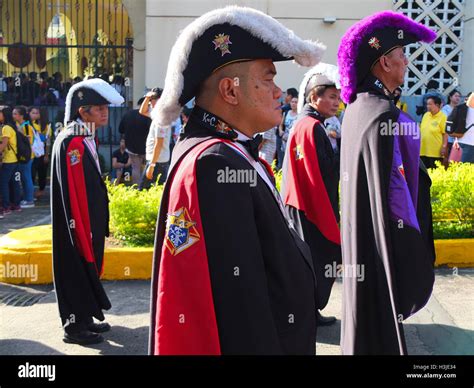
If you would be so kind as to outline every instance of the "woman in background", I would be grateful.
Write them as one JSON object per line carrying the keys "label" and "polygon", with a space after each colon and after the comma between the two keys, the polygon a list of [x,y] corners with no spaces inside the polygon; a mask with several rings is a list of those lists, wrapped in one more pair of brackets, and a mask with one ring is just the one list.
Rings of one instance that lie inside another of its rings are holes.
{"label": "woman in background", "polygon": [[47,170],[49,161],[49,156],[51,144],[51,124],[49,120],[48,110],[43,107],[30,107],[28,112],[31,125],[39,136],[44,154],[38,157],[39,154],[35,154],[32,165],[32,180],[34,186],[37,176],[38,178],[38,186],[39,188],[35,195],[36,198],[40,198],[44,194],[44,190],[46,185]]}
{"label": "woman in background", "polygon": [[[35,154],[32,146],[32,152],[31,159],[27,162],[18,164],[19,171],[21,175],[21,182],[23,189],[23,199],[20,203],[20,208],[31,208],[35,206],[33,197],[34,189],[31,170],[33,161]],[[21,132],[28,137],[31,145],[33,145],[34,139],[34,130],[29,121],[27,110],[24,106],[16,106],[13,111],[13,118],[17,124],[17,130]]]}
{"label": "woman in background", "polygon": [[[0,192],[2,199],[2,206],[0,209],[0,219],[5,215],[10,214],[13,210],[17,211],[21,210],[19,205],[21,192],[19,180],[17,178],[18,169],[17,148],[17,140],[16,125],[13,119],[11,107],[6,106],[0,106],[0,118],[1,136],[0,151],[3,155],[3,159],[2,166],[0,170]],[[12,198],[10,195],[10,184],[12,189]]]}

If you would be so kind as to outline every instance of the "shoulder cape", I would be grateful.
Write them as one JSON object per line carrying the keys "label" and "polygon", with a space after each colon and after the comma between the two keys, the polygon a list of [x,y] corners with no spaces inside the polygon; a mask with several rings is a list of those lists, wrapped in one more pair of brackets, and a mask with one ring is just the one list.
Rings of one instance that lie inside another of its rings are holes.
{"label": "shoulder cape", "polygon": [[316,153],[316,147],[313,128],[320,122],[316,119],[309,116],[305,116],[296,123],[288,143],[287,162],[287,167],[284,191],[283,196],[284,203],[304,212],[306,216],[321,232],[327,239],[337,244],[340,244],[340,234],[336,219],[322,178]]}

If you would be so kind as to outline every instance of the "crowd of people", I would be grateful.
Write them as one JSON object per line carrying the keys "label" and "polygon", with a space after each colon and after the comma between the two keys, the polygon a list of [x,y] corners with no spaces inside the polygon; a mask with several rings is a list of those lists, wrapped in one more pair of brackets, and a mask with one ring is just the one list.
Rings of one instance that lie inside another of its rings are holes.
{"label": "crowd of people", "polygon": [[[43,195],[47,182],[49,159],[51,149],[52,129],[48,115],[48,110],[43,107],[32,106],[27,108],[20,105],[13,108],[6,106],[0,106],[0,116],[1,138],[0,150],[1,154],[0,183],[0,191],[2,206],[0,210],[0,219],[13,212],[19,212],[26,209],[35,207],[35,201]],[[35,183],[38,187],[35,193]]]}
{"label": "crowd of people", "polygon": [[[22,72],[18,73],[14,73],[10,76],[6,76],[0,71],[0,102],[5,105],[14,106],[55,106],[64,107],[67,94],[71,87],[84,79],[97,78],[93,76],[76,76],[72,78],[65,79],[62,73],[58,71],[51,75],[46,71],[38,73],[33,71],[26,73]],[[120,75],[110,75],[105,73],[97,76],[112,85],[116,91],[124,97],[127,95],[127,87],[124,78]]]}

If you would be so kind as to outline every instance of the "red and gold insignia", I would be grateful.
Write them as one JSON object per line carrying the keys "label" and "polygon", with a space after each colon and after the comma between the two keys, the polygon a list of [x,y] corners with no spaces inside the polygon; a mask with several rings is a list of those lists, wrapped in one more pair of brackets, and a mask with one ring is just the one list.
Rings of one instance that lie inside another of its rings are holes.
{"label": "red and gold insignia", "polygon": [[368,42],[369,46],[378,50],[381,46],[380,47],[380,42],[378,38],[374,37],[371,37]]}
{"label": "red and gold insignia", "polygon": [[296,160],[300,160],[304,158],[304,154],[303,154],[301,145],[296,145],[293,150],[294,151],[295,159]]}
{"label": "red and gold insignia", "polygon": [[80,163],[81,159],[81,155],[78,149],[73,149],[75,150],[72,150],[67,154],[69,158],[70,164],[72,166],[73,166]]}
{"label": "red and gold insignia", "polygon": [[399,166],[398,165],[398,169],[401,174],[405,180],[406,180],[404,168],[403,164]]}
{"label": "red and gold insignia", "polygon": [[167,220],[165,244],[172,255],[176,255],[188,248],[200,240],[200,236],[195,226],[196,222],[192,221],[186,208],[183,207],[173,213],[168,215]]}
{"label": "red and gold insignia", "polygon": [[231,131],[233,129],[227,125],[228,124],[220,120],[219,119],[216,126],[216,130],[219,132],[223,133],[227,133]]}
{"label": "red and gold insignia", "polygon": [[223,56],[226,54],[231,54],[230,50],[229,49],[229,45],[233,43],[230,40],[230,36],[222,33],[215,36],[215,38],[213,41],[215,50],[220,49],[221,51],[221,56]]}

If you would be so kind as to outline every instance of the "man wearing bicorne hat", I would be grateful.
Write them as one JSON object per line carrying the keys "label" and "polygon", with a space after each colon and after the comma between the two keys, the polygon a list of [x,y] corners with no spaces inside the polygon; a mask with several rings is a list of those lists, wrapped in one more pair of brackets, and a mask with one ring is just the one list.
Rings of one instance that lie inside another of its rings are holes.
{"label": "man wearing bicorne hat", "polygon": [[338,52],[338,63],[341,79],[341,98],[348,104],[342,125],[341,170],[341,212],[342,258],[344,274],[343,313],[341,332],[342,354],[407,354],[402,322],[422,308],[429,301],[434,281],[433,263],[434,259],[429,188],[430,179],[419,158],[420,150],[419,130],[415,122],[405,113],[396,107],[394,91],[403,84],[408,61],[404,53],[404,46],[418,41],[432,42],[437,35],[426,27],[400,14],[386,10],[359,21],[344,34]]}
{"label": "man wearing bicorne hat", "polygon": [[104,321],[103,310],[108,310],[111,305],[100,281],[100,277],[103,271],[103,260],[105,237],[109,234],[108,223],[109,219],[107,190],[101,176],[98,153],[94,139],[95,129],[108,124],[108,104],[122,104],[123,98],[108,83],[100,79],[93,79],[77,83],[69,90],[66,100],[64,128],[55,141],[52,154],[51,191],[52,224],[53,236],[53,260],[54,282],[61,320],[65,332],[63,341],[86,346],[104,341],[100,333],[110,330],[109,323],[94,323],[93,318]]}
{"label": "man wearing bicorne hat", "polygon": [[273,62],[293,59],[301,65],[310,66],[318,62],[325,48],[321,44],[302,40],[274,19],[257,10],[233,6],[206,13],[186,27],[178,38],[171,52],[163,94],[152,114],[158,125],[168,125],[177,118],[182,107],[195,96],[196,104],[173,153],[169,176],[163,194],[156,234],[151,299],[150,354],[315,354],[316,326],[315,275],[308,247],[290,226],[269,165],[257,157],[260,138],[253,135],[275,127],[281,120],[280,98],[282,93],[274,81],[276,70]]}
{"label": "man wearing bicorne hat", "polygon": [[[300,86],[298,104],[298,111],[300,116],[294,125],[289,139],[283,167],[282,194],[289,216],[300,236],[310,247],[317,280],[317,307],[320,311],[327,305],[338,267],[341,263],[340,233],[338,225],[339,217],[339,161],[325,129],[325,120],[336,115],[339,105],[340,96],[338,71],[336,66],[324,63],[320,63],[307,72]],[[322,326],[335,324],[335,317],[325,317],[317,310],[317,325]]]}

